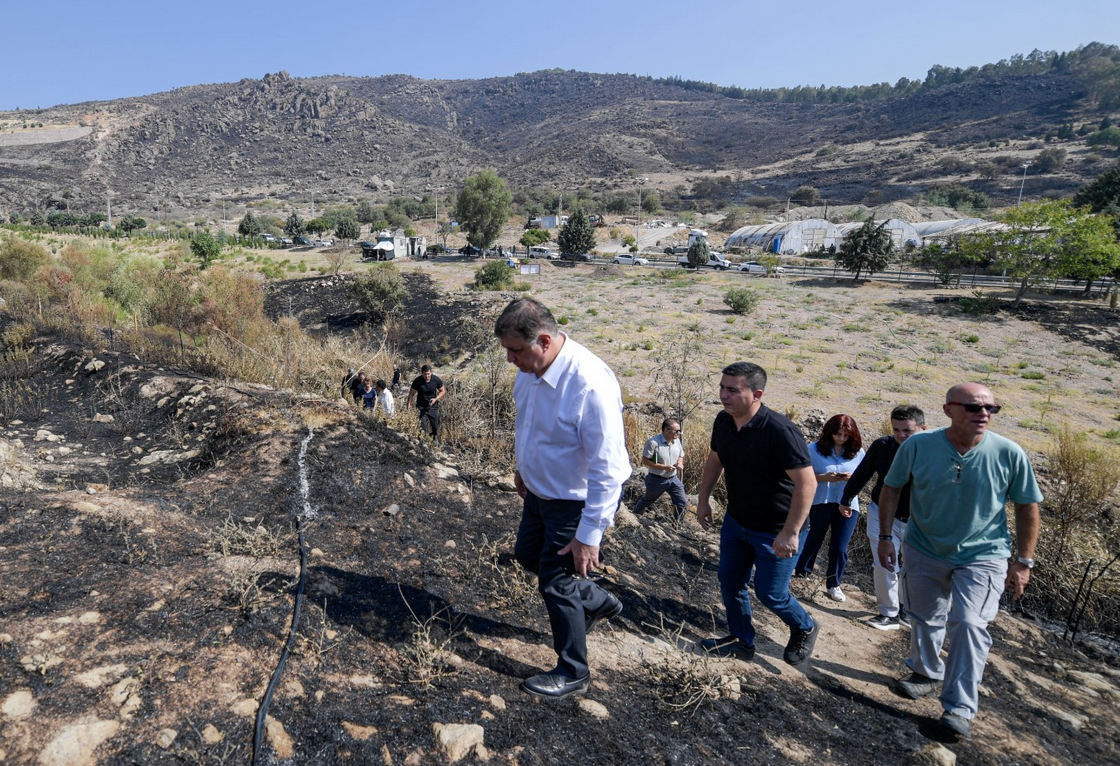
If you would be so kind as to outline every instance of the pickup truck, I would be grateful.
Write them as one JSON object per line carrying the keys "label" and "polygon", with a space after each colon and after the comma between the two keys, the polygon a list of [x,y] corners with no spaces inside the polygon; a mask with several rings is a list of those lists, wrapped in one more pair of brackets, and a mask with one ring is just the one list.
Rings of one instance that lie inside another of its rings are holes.
{"label": "pickup truck", "polygon": [[[710,252],[707,264],[708,267],[718,270],[727,270],[731,268],[731,263],[725,259],[720,253],[714,252]],[[679,267],[686,268],[691,268],[687,254],[676,259]]]}

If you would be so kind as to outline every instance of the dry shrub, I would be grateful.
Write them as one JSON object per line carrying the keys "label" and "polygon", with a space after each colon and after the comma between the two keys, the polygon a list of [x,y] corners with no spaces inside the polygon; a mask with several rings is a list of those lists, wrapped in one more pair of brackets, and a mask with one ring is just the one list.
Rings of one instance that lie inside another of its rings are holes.
{"label": "dry shrub", "polygon": [[691,641],[682,637],[684,623],[674,628],[664,622],[664,615],[659,615],[660,624],[651,626],[662,643],[658,645],[672,647],[666,656],[662,654],[651,658],[643,658],[641,665],[658,700],[670,707],[694,716],[704,704],[723,698],[737,698],[740,692],[738,679],[721,672],[721,669],[707,653],[697,649]]}

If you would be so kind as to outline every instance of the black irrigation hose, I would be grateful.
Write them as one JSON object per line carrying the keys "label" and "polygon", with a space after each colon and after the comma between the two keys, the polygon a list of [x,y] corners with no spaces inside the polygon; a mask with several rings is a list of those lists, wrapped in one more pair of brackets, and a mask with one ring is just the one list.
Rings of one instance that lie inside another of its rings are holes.
{"label": "black irrigation hose", "polygon": [[[263,740],[265,729],[265,722],[275,689],[280,679],[298,635],[298,627],[307,579],[307,563],[308,553],[304,535],[303,513],[297,515],[298,538],[300,549],[300,574],[289,635],[277,666],[274,671],[257,713],[254,731],[253,750],[251,764],[255,766]],[[304,453],[313,433],[309,431],[308,437],[302,446]]]}

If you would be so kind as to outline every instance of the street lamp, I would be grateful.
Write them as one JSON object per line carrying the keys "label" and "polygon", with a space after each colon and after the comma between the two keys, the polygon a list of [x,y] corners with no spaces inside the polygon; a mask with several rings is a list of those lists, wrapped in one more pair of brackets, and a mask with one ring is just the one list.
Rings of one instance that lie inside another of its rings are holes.
{"label": "street lamp", "polygon": [[641,200],[642,186],[651,179],[645,178],[640,178],[636,180],[638,188],[638,202],[637,221],[635,231],[635,245],[640,253],[640,224],[642,208]]}
{"label": "street lamp", "polygon": [[1031,161],[1027,161],[1022,165],[1023,171],[1023,176],[1019,193],[1017,205],[1021,205],[1023,190],[1024,185],[1028,167],[1033,164]]}

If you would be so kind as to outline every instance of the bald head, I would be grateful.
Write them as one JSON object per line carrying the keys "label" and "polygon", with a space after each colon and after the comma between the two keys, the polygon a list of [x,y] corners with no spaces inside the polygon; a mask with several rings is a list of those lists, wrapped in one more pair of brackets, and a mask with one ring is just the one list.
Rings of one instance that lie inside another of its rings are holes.
{"label": "bald head", "polygon": [[994,402],[994,397],[991,391],[984,385],[977,383],[962,383],[954,386],[949,389],[946,395],[945,403],[968,401],[973,401]]}

